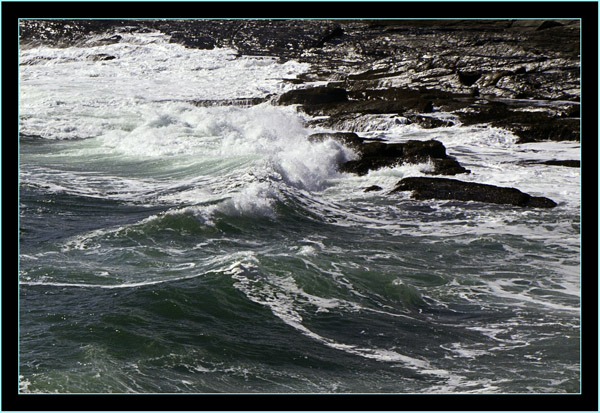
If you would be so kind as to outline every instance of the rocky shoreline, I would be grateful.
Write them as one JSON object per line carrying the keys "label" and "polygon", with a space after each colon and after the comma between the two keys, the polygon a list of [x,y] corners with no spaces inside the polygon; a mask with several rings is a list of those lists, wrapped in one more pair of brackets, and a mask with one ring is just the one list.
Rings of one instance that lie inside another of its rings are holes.
{"label": "rocky shoreline", "polygon": [[[269,100],[274,105],[295,105],[297,109],[311,116],[310,126],[340,132],[327,134],[312,134],[309,139],[333,139],[354,149],[359,155],[358,159],[340,165],[340,170],[362,175],[372,170],[400,163],[430,162],[433,166],[431,175],[456,175],[469,173],[458,160],[449,156],[439,141],[392,143],[360,137],[373,122],[403,122],[427,128],[448,127],[456,124],[490,126],[508,130],[518,137],[517,145],[528,142],[580,140],[580,20],[541,21],[537,20],[258,20],[164,20],[142,21],[84,20],[75,21],[61,20],[44,21],[22,20],[20,27],[20,47],[48,44],[60,47],[78,45],[89,46],[119,42],[124,33],[157,30],[170,36],[171,41],[193,48],[231,47],[244,55],[274,56],[283,61],[292,59],[311,64],[311,69],[297,79],[282,79],[294,83],[294,89],[279,96],[255,97],[240,100],[239,104],[249,106]],[[497,203],[525,207],[548,208],[556,206],[553,201],[530,196],[517,190],[432,177],[400,182],[394,191],[410,190],[417,199],[450,199]],[[547,164],[579,168],[579,160],[554,160]],[[193,104],[205,106],[233,103],[197,101]],[[114,56],[98,55],[95,60],[112,60]],[[436,117],[440,112],[451,116]]]}

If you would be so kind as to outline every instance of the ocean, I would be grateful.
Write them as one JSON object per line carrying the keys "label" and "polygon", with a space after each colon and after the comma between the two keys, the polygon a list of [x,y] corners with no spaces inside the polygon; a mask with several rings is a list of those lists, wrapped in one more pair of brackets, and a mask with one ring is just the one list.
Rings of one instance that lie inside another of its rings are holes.
{"label": "ocean", "polygon": [[[337,165],[357,155],[335,140],[310,141],[308,135],[325,130],[309,126],[310,117],[291,106],[275,106],[268,98],[297,87],[292,80],[309,69],[309,64],[267,57],[238,55],[232,48],[192,49],[171,42],[164,33],[122,32],[119,43],[58,48],[45,46],[20,48],[19,63],[19,390],[23,393],[309,393],[395,394],[458,393],[576,393],[580,392],[580,263],[580,169],[530,162],[558,159],[581,160],[579,141],[516,143],[517,137],[505,130],[477,125],[425,129],[394,116],[365,126],[359,135],[395,142],[436,139],[472,173],[459,179],[510,187],[556,201],[556,209],[539,209],[456,201],[416,201],[407,192],[389,193],[402,177],[427,176],[432,164],[406,164],[372,171],[363,177],[338,172]],[[383,191],[364,192],[374,184]]]}

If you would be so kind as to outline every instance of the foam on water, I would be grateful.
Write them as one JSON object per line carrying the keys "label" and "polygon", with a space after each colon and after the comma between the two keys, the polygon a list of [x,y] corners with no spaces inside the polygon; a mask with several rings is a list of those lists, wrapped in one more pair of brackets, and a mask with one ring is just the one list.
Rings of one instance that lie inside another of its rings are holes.
{"label": "foam on water", "polygon": [[[142,104],[152,102],[177,101],[214,100],[244,97],[264,97],[273,93],[281,93],[287,89],[281,78],[293,78],[307,69],[308,65],[290,61],[281,64],[272,58],[238,56],[230,49],[199,50],[168,42],[168,38],[154,33],[123,35],[122,41],[116,44],[91,47],[53,48],[39,47],[20,51],[20,129],[22,133],[41,136],[47,139],[61,139],[84,138],[97,136],[116,126],[127,126],[129,118],[144,110]],[[94,61],[92,57],[103,54],[116,57],[107,61]]]}

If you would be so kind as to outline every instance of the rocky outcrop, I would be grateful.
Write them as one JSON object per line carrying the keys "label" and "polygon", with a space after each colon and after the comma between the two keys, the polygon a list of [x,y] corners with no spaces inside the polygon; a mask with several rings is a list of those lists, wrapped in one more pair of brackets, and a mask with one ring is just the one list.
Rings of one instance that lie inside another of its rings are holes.
{"label": "rocky outcrop", "polygon": [[373,185],[366,188],[365,188],[363,192],[372,192],[381,191],[383,188],[377,185]]}
{"label": "rocky outcrop", "polygon": [[297,89],[284,93],[277,98],[276,102],[280,105],[286,105],[299,104],[308,107],[327,105],[333,105],[334,107],[342,102],[348,102],[348,95],[346,89],[331,87],[311,87],[313,88]]}
{"label": "rocky outcrop", "polygon": [[541,208],[554,208],[557,204],[553,201],[544,197],[535,197],[514,188],[499,187],[486,184],[474,183],[444,178],[412,177],[401,179],[392,192],[393,193],[403,191],[412,191],[412,198],[420,200],[432,199],[445,200],[474,201],[478,202],[510,205],[522,207]]}
{"label": "rocky outcrop", "polygon": [[566,105],[561,108],[556,107],[550,111],[533,110],[529,108],[503,102],[488,102],[477,107],[477,111],[463,113],[460,117],[462,122],[466,125],[486,123],[512,132],[519,137],[518,143],[524,143],[545,140],[561,141],[566,140],[580,140],[579,104]]}
{"label": "rocky outcrop", "polygon": [[[549,140],[580,140],[580,49],[581,29],[579,20],[335,20],[248,20],[242,19],[200,20],[23,20],[19,26],[20,47],[45,44],[61,47],[76,45],[91,46],[121,42],[123,33],[159,31],[170,37],[170,41],[191,48],[229,47],[244,55],[275,56],[283,62],[290,59],[311,64],[311,69],[294,79],[281,79],[293,85],[293,90],[268,99],[275,105],[296,105],[298,110],[310,115],[309,126],[341,132],[324,136],[312,135],[309,139],[331,138],[353,148],[359,158],[340,165],[340,170],[363,175],[372,170],[404,163],[431,163],[431,174],[454,175],[468,172],[457,160],[447,155],[442,144],[438,141],[391,143],[358,137],[360,133],[401,124],[417,124],[424,128],[448,127],[458,124],[492,126],[510,131],[518,137],[517,144]],[[551,207],[556,204],[546,198],[532,197],[515,189],[443,179],[408,178],[400,183],[397,190],[412,190],[417,198],[452,199],[509,204],[518,206]],[[264,102],[267,98],[250,96],[235,103],[246,106]],[[196,101],[196,105],[207,106],[234,103],[217,101]],[[110,60],[112,56],[95,55],[90,60]],[[570,161],[563,166],[579,166],[578,161]],[[37,64],[32,60],[21,64]]]}
{"label": "rocky outcrop", "polygon": [[[307,113],[320,116],[312,125],[359,131],[365,124],[358,114],[384,115],[393,114],[402,116],[410,122],[430,128],[445,125],[423,115],[442,111],[454,114],[459,121],[468,124],[489,124],[512,131],[524,142],[544,140],[579,140],[580,56],[580,24],[579,20],[340,20],[255,20],[237,19],[204,20],[20,20],[20,47],[42,44],[60,46],[120,43],[123,33],[159,31],[170,37],[170,41],[192,48],[232,47],[244,55],[276,56],[283,61],[290,59],[311,63],[312,69],[293,81],[299,90],[287,93],[275,100],[278,104],[296,104]],[[328,83],[329,87],[312,87],[313,82]]]}
{"label": "rocky outcrop", "polygon": [[312,141],[320,141],[330,138],[354,150],[358,154],[358,159],[345,162],[338,167],[341,172],[352,173],[364,175],[373,170],[404,164],[430,163],[433,168],[429,173],[433,174],[450,175],[469,173],[467,169],[460,165],[456,159],[447,155],[445,146],[440,142],[435,140],[420,141],[412,139],[402,143],[389,143],[381,140],[361,138],[356,133],[320,133],[309,135],[308,139]]}

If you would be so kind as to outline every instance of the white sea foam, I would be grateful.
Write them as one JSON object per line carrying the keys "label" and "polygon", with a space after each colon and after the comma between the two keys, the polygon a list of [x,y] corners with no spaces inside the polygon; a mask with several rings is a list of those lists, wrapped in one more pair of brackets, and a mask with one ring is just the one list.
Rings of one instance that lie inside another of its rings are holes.
{"label": "white sea foam", "polygon": [[[288,88],[281,78],[293,78],[307,69],[308,65],[290,61],[283,64],[272,58],[238,56],[230,49],[199,50],[168,42],[168,38],[152,33],[127,35],[117,44],[89,47],[52,48],[40,47],[20,51],[19,111],[21,116],[20,125],[21,132],[41,136],[48,139],[66,139],[98,136],[107,130],[127,126],[131,116],[136,114],[140,104],[152,102],[178,101],[215,100],[243,97],[264,97],[273,93],[281,93]],[[90,56],[99,54],[114,56],[112,61],[90,61]],[[40,64],[28,64],[37,60]]]}

